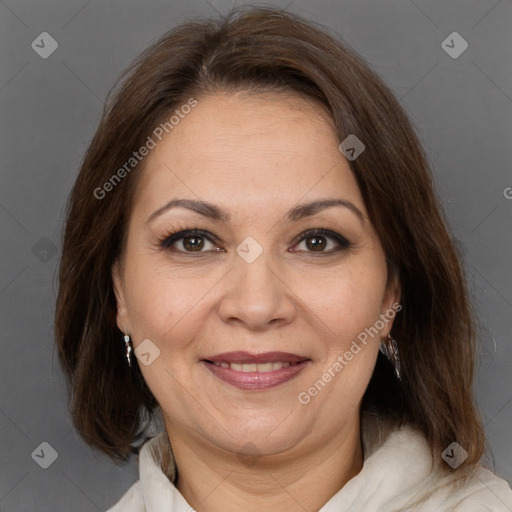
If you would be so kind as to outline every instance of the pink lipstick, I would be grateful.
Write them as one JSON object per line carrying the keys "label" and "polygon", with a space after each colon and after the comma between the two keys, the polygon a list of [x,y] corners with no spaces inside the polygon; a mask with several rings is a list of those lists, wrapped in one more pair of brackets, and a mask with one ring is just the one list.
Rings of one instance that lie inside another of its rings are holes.
{"label": "pink lipstick", "polygon": [[311,363],[310,359],[295,354],[283,352],[271,352],[255,354],[239,351],[225,353],[207,357],[200,361],[203,365],[218,378],[240,389],[247,390],[260,390],[274,387],[290,380],[295,377]]}

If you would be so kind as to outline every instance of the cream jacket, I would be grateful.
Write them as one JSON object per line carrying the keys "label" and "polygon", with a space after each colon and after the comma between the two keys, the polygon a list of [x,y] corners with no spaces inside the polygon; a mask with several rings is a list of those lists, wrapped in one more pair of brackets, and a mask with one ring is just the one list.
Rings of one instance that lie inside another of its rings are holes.
{"label": "cream jacket", "polygon": [[[444,461],[434,464],[426,441],[422,434],[408,426],[398,429],[380,417],[364,413],[361,418],[362,441],[364,452],[364,464],[362,470],[331,498],[318,512],[512,512],[512,491],[507,482],[481,466],[471,480],[463,485],[454,481],[457,471],[451,473]],[[166,431],[145,443],[141,450],[139,458],[139,479],[109,512],[195,512],[173,484],[176,480],[176,468]],[[167,460],[168,469],[165,473],[162,469],[163,460]],[[226,512],[235,512],[225,508]]]}

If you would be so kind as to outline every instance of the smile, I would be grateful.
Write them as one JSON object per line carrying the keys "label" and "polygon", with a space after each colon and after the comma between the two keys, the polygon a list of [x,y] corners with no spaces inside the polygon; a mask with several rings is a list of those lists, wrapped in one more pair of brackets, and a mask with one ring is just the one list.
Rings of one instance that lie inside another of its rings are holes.
{"label": "smile", "polygon": [[218,362],[214,362],[215,365],[224,368],[229,368],[232,370],[244,372],[254,372],[265,373],[269,372],[290,366],[290,363],[286,362],[273,362],[257,364],[253,363],[245,364],[236,363]]}
{"label": "smile", "polygon": [[217,378],[231,385],[243,390],[261,390],[275,387],[293,379],[311,363],[310,359],[293,354],[280,352],[276,352],[260,354],[252,354],[245,352],[231,352],[203,359],[199,362]]}

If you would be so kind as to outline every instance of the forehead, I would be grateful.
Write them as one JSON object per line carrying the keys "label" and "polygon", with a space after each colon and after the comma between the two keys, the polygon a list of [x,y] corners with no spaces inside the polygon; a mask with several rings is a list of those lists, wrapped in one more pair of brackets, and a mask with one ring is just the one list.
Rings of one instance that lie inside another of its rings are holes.
{"label": "forehead", "polygon": [[327,112],[315,102],[298,96],[281,93],[224,93],[198,98],[198,105],[182,118],[145,159],[143,174],[137,190],[135,207],[148,210],[174,197],[184,197],[209,200],[221,203],[228,209],[251,205],[257,209],[265,208],[276,209],[284,201],[289,206],[304,197],[308,199],[342,196],[364,207],[357,184],[347,161],[338,149],[339,141],[331,119]]}

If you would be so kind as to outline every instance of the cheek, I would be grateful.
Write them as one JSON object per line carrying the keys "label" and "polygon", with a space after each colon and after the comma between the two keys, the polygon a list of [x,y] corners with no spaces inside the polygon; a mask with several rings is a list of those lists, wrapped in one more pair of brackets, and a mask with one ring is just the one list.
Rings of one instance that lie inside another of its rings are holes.
{"label": "cheek", "polygon": [[[199,328],[198,315],[204,314],[203,309],[208,302],[207,292],[212,288],[218,279],[211,274],[192,278],[185,277],[175,270],[171,271],[164,266],[151,263],[151,258],[145,257],[132,259],[131,265],[127,265],[126,274],[129,278],[127,284],[129,298],[128,307],[130,317],[133,321],[134,337],[137,341],[149,338],[157,344],[161,350],[178,350],[191,339]],[[172,338],[172,345],[166,342]]]}
{"label": "cheek", "polygon": [[378,261],[374,261],[373,265],[353,265],[320,275],[318,273],[313,277],[301,276],[297,278],[293,289],[318,320],[323,333],[332,338],[333,336],[342,343],[346,343],[347,339],[355,337],[366,328],[374,324],[379,317],[385,286],[386,275]]}

